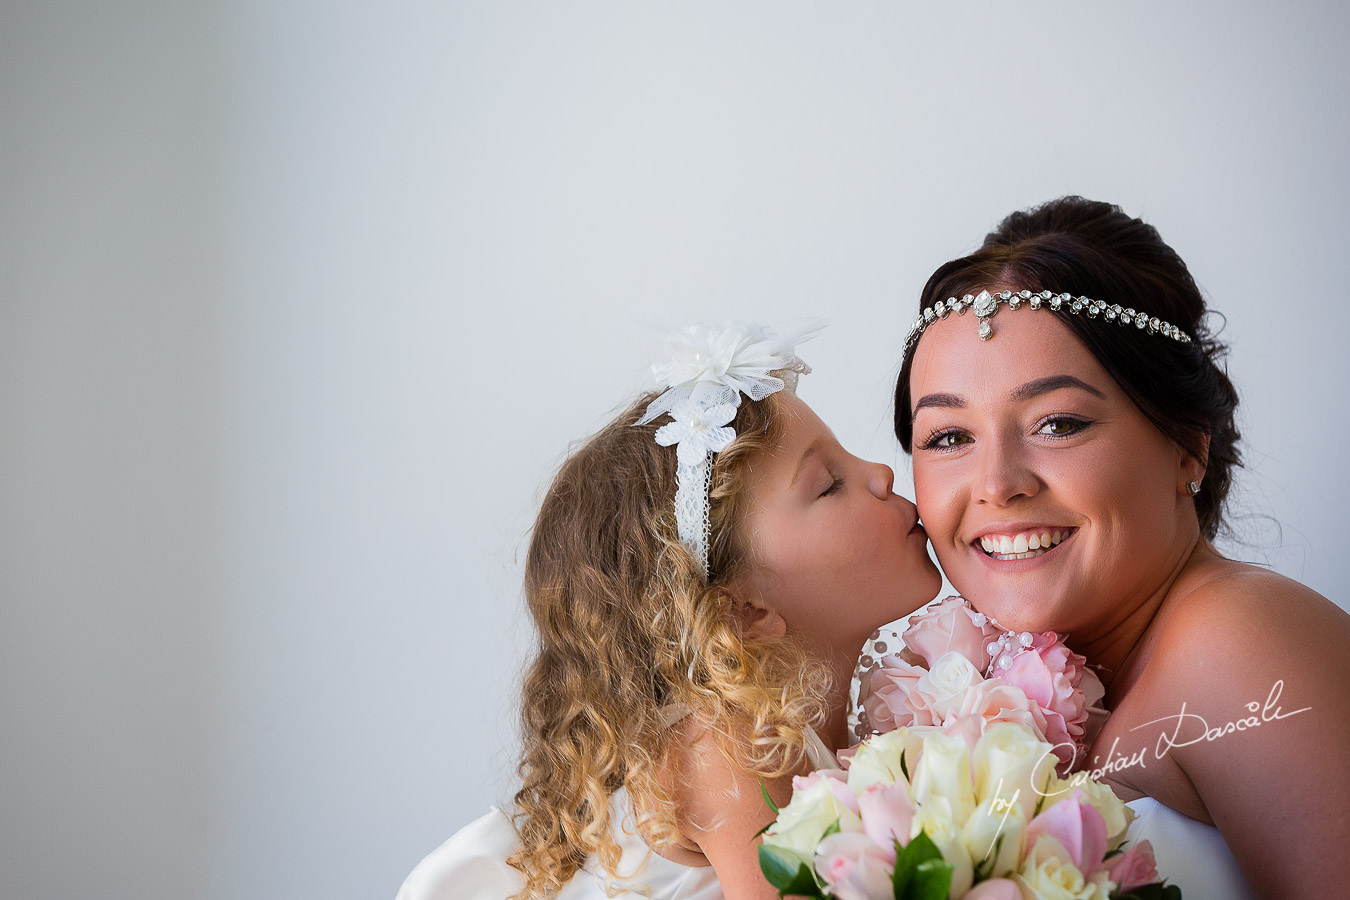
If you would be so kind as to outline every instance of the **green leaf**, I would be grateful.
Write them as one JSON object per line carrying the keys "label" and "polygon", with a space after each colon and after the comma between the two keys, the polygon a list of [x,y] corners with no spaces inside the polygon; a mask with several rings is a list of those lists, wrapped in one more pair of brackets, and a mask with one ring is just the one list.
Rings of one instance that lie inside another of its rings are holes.
{"label": "green leaf", "polygon": [[791,851],[770,845],[759,845],[759,860],[761,869],[767,881],[780,892],[780,896],[788,894],[811,897],[822,897],[821,893],[809,863],[799,855]]}
{"label": "green leaf", "polygon": [[925,832],[921,832],[902,848],[898,841],[895,842],[897,856],[893,879],[894,900],[908,900],[912,896],[909,892],[911,885],[916,879],[916,873],[919,867],[923,863],[935,860],[945,864],[941,853]]}
{"label": "green leaf", "polygon": [[840,821],[837,818],[823,833],[821,838],[822,842],[826,838],[841,831]]}
{"label": "green leaf", "polygon": [[1048,795],[1048,789],[1054,777],[1053,770],[1047,774],[1045,789],[1037,791],[1038,797],[1036,804],[1033,811],[1033,818],[1041,812]]}
{"label": "green leaf", "polygon": [[765,783],[761,777],[760,782],[761,791],[763,798],[770,809],[776,815],[780,812],[779,808],[774,802],[768,792]]}
{"label": "green leaf", "polygon": [[940,858],[935,860],[931,859],[920,863],[916,866],[912,877],[906,888],[903,900],[948,900],[950,891],[954,867]]}
{"label": "green leaf", "polygon": [[1007,835],[1000,831],[997,835],[993,845],[984,858],[974,865],[974,878],[975,882],[983,881],[991,877],[994,864],[997,860],[1001,850],[1001,845]]}

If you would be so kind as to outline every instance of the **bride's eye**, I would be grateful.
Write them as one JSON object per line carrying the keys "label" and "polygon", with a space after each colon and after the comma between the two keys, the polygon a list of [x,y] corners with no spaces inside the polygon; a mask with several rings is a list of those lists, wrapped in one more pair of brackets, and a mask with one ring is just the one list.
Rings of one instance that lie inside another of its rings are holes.
{"label": "bride's eye", "polygon": [[1079,433],[1091,425],[1090,421],[1073,416],[1055,415],[1042,420],[1036,433],[1047,436],[1059,438],[1068,437]]}
{"label": "bride's eye", "polygon": [[843,485],[843,479],[838,477],[832,477],[831,483],[820,495],[821,497],[828,496],[837,492]]}
{"label": "bride's eye", "polygon": [[965,432],[958,429],[941,429],[933,432],[921,443],[920,449],[937,451],[952,450],[962,445],[972,442],[971,436]]}

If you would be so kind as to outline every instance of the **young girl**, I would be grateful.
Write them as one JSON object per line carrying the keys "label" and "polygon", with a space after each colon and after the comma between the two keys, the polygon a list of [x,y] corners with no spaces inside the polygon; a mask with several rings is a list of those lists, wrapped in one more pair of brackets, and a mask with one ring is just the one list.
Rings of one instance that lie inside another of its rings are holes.
{"label": "young girl", "polygon": [[819,326],[782,337],[755,325],[691,328],[680,337],[671,364],[653,367],[669,387],[660,397],[645,396],[566,460],[542,503],[526,561],[525,593],[538,633],[537,654],[525,678],[521,717],[523,748],[513,822],[497,809],[471,825],[421,863],[401,890],[399,900],[602,898],[613,888],[655,898],[776,898],[759,871],[755,836],[772,818],[760,785],[780,804],[791,796],[791,779],[845,744],[849,676],[868,633],[932,600],[941,585],[913,504],[892,493],[892,471],[849,455],[794,391],[797,373],[810,371],[793,352],[792,341],[814,336]]}

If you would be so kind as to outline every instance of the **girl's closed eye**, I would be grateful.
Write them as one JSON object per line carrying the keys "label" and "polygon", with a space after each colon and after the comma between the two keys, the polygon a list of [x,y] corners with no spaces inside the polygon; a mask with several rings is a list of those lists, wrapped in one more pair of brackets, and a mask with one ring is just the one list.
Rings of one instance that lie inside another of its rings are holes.
{"label": "girl's closed eye", "polygon": [[839,491],[842,487],[844,482],[842,478],[837,476],[833,476],[829,485],[821,492],[820,496],[823,497],[831,495]]}

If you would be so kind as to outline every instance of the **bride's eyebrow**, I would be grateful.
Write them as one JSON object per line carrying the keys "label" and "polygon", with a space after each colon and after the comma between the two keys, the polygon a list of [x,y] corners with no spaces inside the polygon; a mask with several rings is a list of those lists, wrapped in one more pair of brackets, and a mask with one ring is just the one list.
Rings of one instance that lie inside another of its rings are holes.
{"label": "bride's eyebrow", "polygon": [[1065,388],[1075,388],[1080,389],[1100,399],[1107,399],[1102,391],[1071,375],[1064,374],[1041,378],[1026,383],[1010,392],[1010,399],[1016,402],[1034,398],[1053,391]]}
{"label": "bride's eyebrow", "polygon": [[926,407],[956,409],[961,409],[966,407],[965,400],[961,396],[949,393],[934,393],[923,396],[914,406],[913,415],[917,415],[918,411]]}
{"label": "bride's eyebrow", "polygon": [[[1028,382],[1012,390],[1009,395],[1010,399],[1015,402],[1022,402],[1064,388],[1077,388],[1101,399],[1105,399],[1105,395],[1102,391],[1071,375],[1064,374],[1045,377]],[[924,408],[963,409],[967,406],[965,399],[959,395],[948,393],[933,393],[924,396],[915,404],[912,415],[917,415],[918,411]]]}

